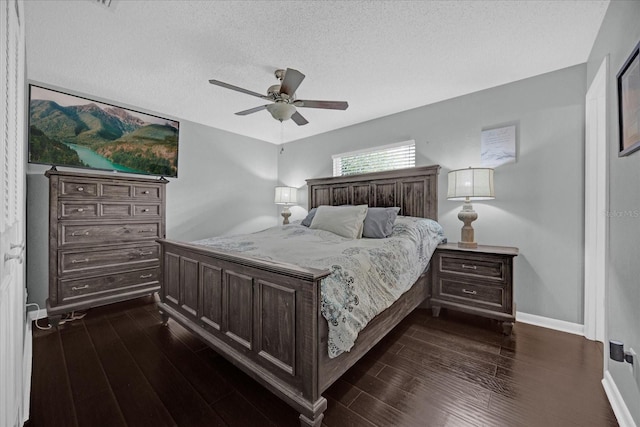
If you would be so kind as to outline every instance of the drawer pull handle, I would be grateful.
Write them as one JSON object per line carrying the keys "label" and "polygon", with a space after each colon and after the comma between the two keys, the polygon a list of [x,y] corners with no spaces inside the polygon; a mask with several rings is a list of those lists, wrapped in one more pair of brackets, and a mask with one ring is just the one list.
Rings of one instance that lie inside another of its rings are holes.
{"label": "drawer pull handle", "polygon": [[139,254],[139,255],[143,256],[144,255],[150,255],[154,252],[150,251],[144,252],[140,251]]}
{"label": "drawer pull handle", "polygon": [[144,230],[140,230],[137,232],[142,233],[149,232],[153,232],[156,230],[152,229],[148,229]]}
{"label": "drawer pull handle", "polygon": [[152,274],[147,274],[145,275],[141,275],[140,278],[143,279],[150,278],[154,275]]}
{"label": "drawer pull handle", "polygon": [[72,231],[71,236],[82,236],[80,235],[88,236],[89,234],[89,232],[87,231],[83,232],[73,232]]}
{"label": "drawer pull handle", "polygon": [[476,265],[472,265],[462,264],[462,268],[467,269],[471,269],[476,270],[477,268],[477,266]]}
{"label": "drawer pull handle", "polygon": [[89,262],[89,259],[87,258],[83,259],[81,259],[79,260],[75,259],[70,262],[73,264]]}
{"label": "drawer pull handle", "polygon": [[84,208],[79,208],[78,207],[77,212],[83,212],[84,210]]}
{"label": "drawer pull handle", "polygon": [[462,291],[463,293],[471,295],[476,295],[477,293],[476,291],[472,290],[468,290],[463,288]]}
{"label": "drawer pull handle", "polygon": [[89,288],[89,286],[87,283],[86,285],[79,287],[75,287],[77,286],[72,287],[73,292],[74,291],[83,290]]}
{"label": "drawer pull handle", "polygon": [[85,190],[84,189],[83,187],[77,187],[77,191],[81,192]]}

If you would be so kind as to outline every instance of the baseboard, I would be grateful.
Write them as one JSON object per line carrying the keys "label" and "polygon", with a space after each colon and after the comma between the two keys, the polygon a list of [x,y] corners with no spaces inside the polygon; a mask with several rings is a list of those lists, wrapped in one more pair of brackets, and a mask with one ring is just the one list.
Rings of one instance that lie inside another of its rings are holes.
{"label": "baseboard", "polygon": [[535,315],[520,312],[516,312],[516,321],[556,330],[573,334],[584,336],[584,325]]}
{"label": "baseboard", "polygon": [[22,417],[22,425],[29,419],[30,413],[30,399],[31,387],[32,365],[32,321],[30,320],[25,323],[24,345],[23,352],[23,394]]}
{"label": "baseboard", "polygon": [[603,386],[613,411],[616,417],[620,427],[637,427],[630,412],[621,395],[608,369],[604,374],[602,381]]}
{"label": "baseboard", "polygon": [[27,312],[27,317],[30,321],[34,321],[46,318],[48,317],[47,310],[44,308],[37,310],[31,310]]}

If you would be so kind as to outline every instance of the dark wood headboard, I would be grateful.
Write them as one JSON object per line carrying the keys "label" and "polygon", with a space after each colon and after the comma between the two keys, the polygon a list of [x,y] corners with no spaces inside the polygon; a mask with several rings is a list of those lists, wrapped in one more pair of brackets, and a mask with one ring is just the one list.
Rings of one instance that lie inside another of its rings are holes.
{"label": "dark wood headboard", "polygon": [[346,176],[311,179],[306,180],[309,193],[309,209],[322,205],[357,205],[366,204],[372,207],[390,207],[397,206],[401,208],[400,215],[429,218],[434,220],[438,220],[438,185],[437,181],[440,165],[434,165],[411,168]]}

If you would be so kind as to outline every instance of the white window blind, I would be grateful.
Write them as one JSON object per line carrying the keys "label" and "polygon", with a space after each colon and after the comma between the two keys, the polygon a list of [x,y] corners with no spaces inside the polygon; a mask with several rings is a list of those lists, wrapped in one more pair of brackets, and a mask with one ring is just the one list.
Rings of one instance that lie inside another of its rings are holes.
{"label": "white window blind", "polygon": [[339,154],[333,155],[333,176],[339,176],[404,168],[415,167],[415,140],[409,140],[393,144]]}

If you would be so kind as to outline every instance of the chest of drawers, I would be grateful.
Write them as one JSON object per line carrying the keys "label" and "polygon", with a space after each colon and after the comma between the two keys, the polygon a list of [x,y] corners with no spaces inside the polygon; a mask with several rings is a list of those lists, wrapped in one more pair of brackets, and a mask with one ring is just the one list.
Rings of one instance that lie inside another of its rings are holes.
{"label": "chest of drawers", "polygon": [[160,278],[159,245],[154,240],[165,237],[165,190],[166,180],[68,172],[50,170],[46,172],[50,184],[49,199],[49,297],[47,301],[47,310],[51,323],[56,325],[64,313],[116,302],[152,293],[160,289]]}
{"label": "chest of drawers", "polygon": [[432,258],[433,274],[433,283],[431,303],[434,316],[438,316],[441,307],[462,311],[495,319],[503,322],[503,332],[509,335],[515,319],[515,305],[513,301],[513,258],[518,255],[518,249],[511,247],[485,246],[479,245],[475,249],[460,248],[454,243],[439,245]]}

